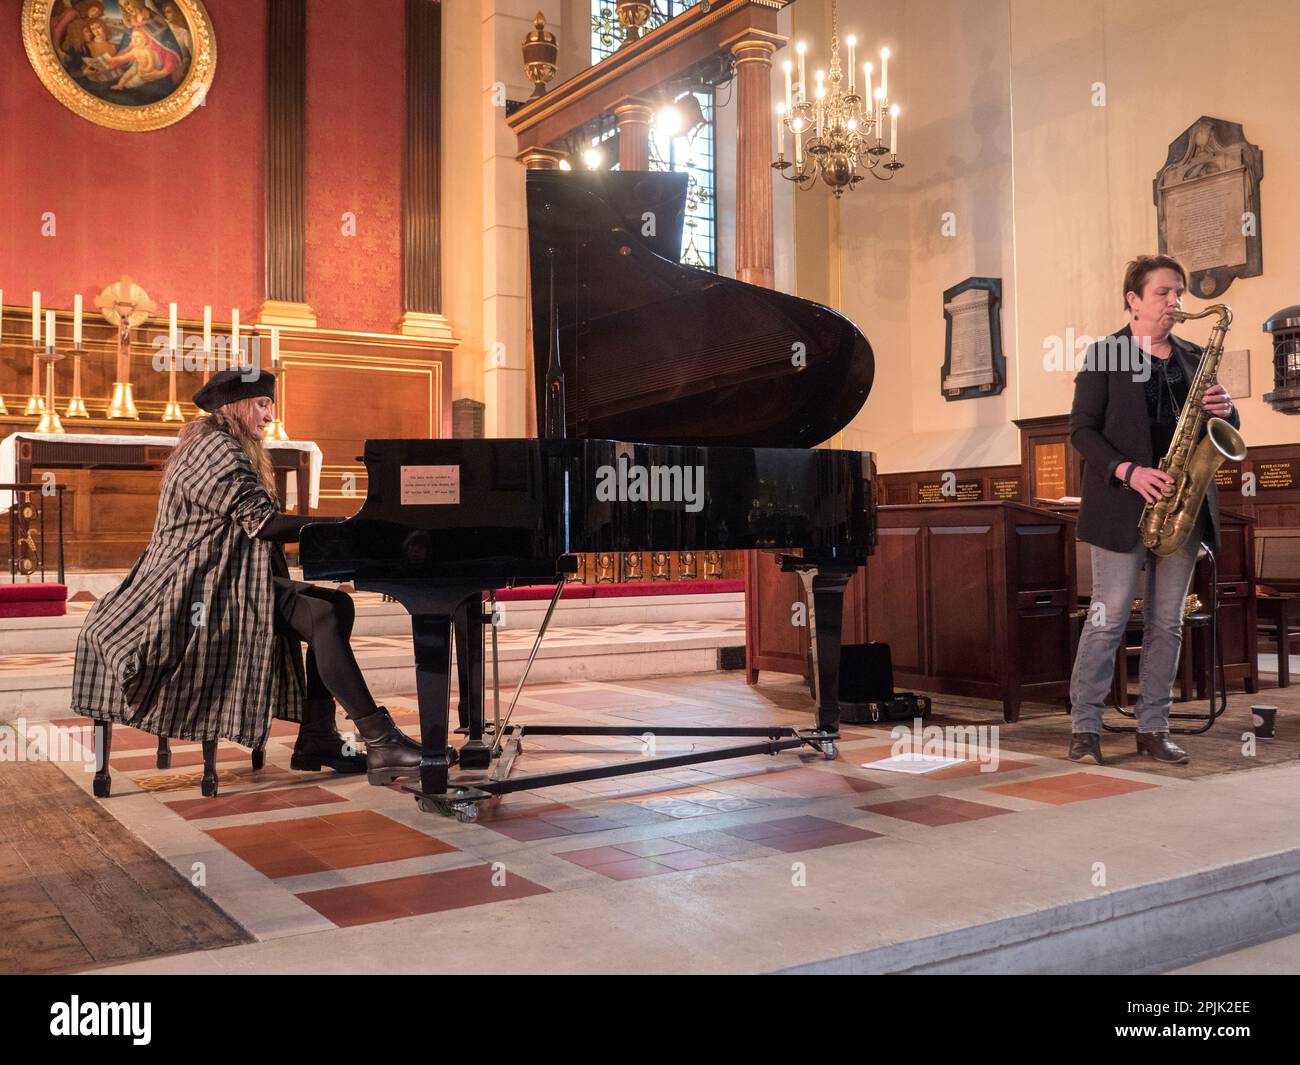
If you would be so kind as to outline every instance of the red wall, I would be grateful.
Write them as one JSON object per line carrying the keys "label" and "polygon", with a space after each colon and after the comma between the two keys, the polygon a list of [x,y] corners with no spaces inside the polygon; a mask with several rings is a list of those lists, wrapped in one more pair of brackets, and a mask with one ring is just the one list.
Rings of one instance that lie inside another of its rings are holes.
{"label": "red wall", "polygon": [[[264,188],[265,0],[205,0],[217,39],[217,72],[205,106],[165,129],[134,134],[107,129],[71,113],[46,90],[29,63],[20,38],[22,0],[0,0],[0,241],[0,282],[6,304],[26,304],[35,288],[46,307],[71,308],[73,292],[83,292],[88,310],[99,289],[128,272],[162,308],[174,300],[182,317],[200,318],[206,302],[221,323],[237,305],[244,323],[253,321],[264,297],[263,222]],[[404,65],[402,0],[312,0],[308,7],[307,190],[308,300],[324,328],[392,331],[401,315],[400,243]],[[342,236],[340,217],[345,210],[357,213],[357,236]],[[55,212],[57,236],[41,236],[41,215]]]}
{"label": "red wall", "polygon": [[[22,0],[0,0],[0,181],[0,283],[7,303],[27,303],[33,289],[41,291],[44,307],[71,308],[73,292],[82,291],[88,310],[96,293],[126,272],[136,279],[165,312],[167,302],[178,302],[180,316],[201,318],[203,304],[212,303],[216,320],[225,321],[231,306],[239,306],[244,321],[251,320],[263,293],[262,204],[265,9],[262,0],[212,0],[207,4],[218,45],[216,76],[205,105],[180,122],[157,131],[134,133],[106,129],[72,113],[45,90],[26,56],[20,35]],[[55,211],[57,236],[41,236],[41,215]]]}
{"label": "red wall", "polygon": [[[402,312],[401,269],[401,199],[404,126],[404,0],[310,0],[308,7],[306,238],[307,246],[307,296],[321,327],[393,332]],[[342,235],[343,213],[351,211],[356,215],[356,236]]]}

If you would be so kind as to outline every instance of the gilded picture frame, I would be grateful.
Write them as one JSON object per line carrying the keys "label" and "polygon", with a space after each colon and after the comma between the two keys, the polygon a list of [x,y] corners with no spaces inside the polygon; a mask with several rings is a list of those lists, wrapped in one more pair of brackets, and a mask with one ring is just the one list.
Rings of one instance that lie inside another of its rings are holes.
{"label": "gilded picture frame", "polygon": [[106,128],[134,132],[157,130],[178,122],[204,103],[216,70],[217,49],[211,20],[201,0],[24,0],[22,19],[23,42],[30,63],[43,84],[60,103],[79,116]]}

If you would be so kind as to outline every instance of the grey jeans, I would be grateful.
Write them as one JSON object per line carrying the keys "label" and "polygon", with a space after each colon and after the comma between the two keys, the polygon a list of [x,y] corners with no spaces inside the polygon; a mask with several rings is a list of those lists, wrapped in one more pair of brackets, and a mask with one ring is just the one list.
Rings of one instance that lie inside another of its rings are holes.
{"label": "grey jeans", "polygon": [[1135,710],[1139,733],[1167,732],[1174,682],[1182,640],[1184,604],[1199,550],[1199,538],[1193,535],[1178,553],[1165,557],[1155,556],[1139,543],[1129,552],[1115,552],[1092,545],[1092,598],[1083,627],[1071,679],[1072,732],[1101,733],[1104,704],[1114,677],[1117,652],[1127,625],[1140,575],[1145,568],[1146,582],[1143,597],[1144,631],[1140,668],[1140,698]]}

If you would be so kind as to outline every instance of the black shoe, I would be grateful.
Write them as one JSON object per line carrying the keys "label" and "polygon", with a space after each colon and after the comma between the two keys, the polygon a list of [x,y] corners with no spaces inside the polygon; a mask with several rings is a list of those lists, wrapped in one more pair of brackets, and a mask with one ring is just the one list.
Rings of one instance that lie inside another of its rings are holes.
{"label": "black shoe", "polygon": [[1068,753],[1069,760],[1079,762],[1091,758],[1095,764],[1099,765],[1103,764],[1100,745],[1100,737],[1098,733],[1080,732],[1073,734]]}
{"label": "black shoe", "polygon": [[353,721],[366,744],[365,764],[370,784],[385,785],[403,777],[417,777],[423,749],[399,730],[385,707],[379,707],[376,713]]}
{"label": "black shoe", "polygon": [[338,732],[335,722],[335,705],[333,699],[325,700],[309,700],[304,704],[303,719],[290,761],[291,769],[313,773],[327,767],[339,773],[352,774],[367,770],[366,756],[362,754]]}
{"label": "black shoe", "polygon": [[1136,733],[1136,749],[1139,754],[1149,756],[1160,762],[1175,764],[1186,763],[1189,759],[1185,751],[1172,742],[1168,731],[1153,733]]}

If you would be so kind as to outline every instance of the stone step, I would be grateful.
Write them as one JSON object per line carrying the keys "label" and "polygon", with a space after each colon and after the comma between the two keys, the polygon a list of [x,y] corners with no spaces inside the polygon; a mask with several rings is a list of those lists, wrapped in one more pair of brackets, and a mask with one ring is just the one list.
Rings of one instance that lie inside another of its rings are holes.
{"label": "stone step", "polygon": [[[664,675],[704,673],[718,670],[718,648],[744,645],[744,623],[731,619],[686,622],[636,623],[594,626],[551,626],[529,676],[529,683],[574,680],[630,679]],[[0,659],[0,722],[21,716],[34,722],[68,714],[72,675],[72,655],[42,653],[27,664],[19,654]],[[354,636],[353,645],[366,680],[376,697],[415,690],[415,668],[409,635]],[[514,687],[523,673],[536,631],[519,629],[498,632],[499,670],[503,705],[507,704]],[[489,648],[488,669],[490,701],[491,658]]]}
{"label": "stone step", "polygon": [[[557,605],[552,627],[616,625],[636,622],[659,623],[730,620],[744,622],[743,592],[563,600]],[[86,610],[81,603],[72,603],[66,616],[49,618],[0,618],[0,656],[63,653],[73,651]],[[357,611],[354,636],[401,636],[410,634],[410,615],[399,603],[383,601],[381,596],[362,592],[355,596]],[[503,631],[537,630],[545,616],[548,600],[498,603]]]}

